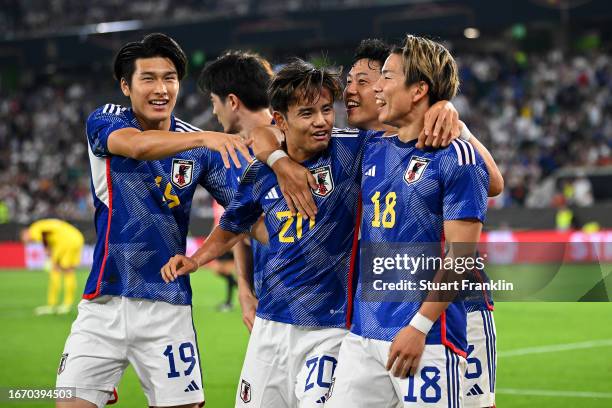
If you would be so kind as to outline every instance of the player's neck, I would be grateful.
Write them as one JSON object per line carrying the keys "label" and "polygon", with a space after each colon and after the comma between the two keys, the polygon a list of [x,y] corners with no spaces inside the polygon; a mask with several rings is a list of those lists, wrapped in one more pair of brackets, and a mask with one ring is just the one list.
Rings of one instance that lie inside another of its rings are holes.
{"label": "player's neck", "polygon": [[425,113],[429,106],[426,102],[415,106],[406,116],[404,121],[400,125],[397,132],[399,140],[405,143],[417,139],[424,126]]}
{"label": "player's neck", "polygon": [[310,152],[306,151],[298,146],[294,145],[290,143],[286,143],[287,149],[287,154],[294,162],[301,163],[314,157],[319,153],[317,152]]}
{"label": "player's neck", "polygon": [[141,127],[143,131],[152,130],[163,130],[167,131],[170,130],[171,123],[171,119],[169,116],[167,119],[160,121],[149,121],[139,115],[135,115],[135,116]]}
{"label": "player's neck", "polygon": [[239,134],[243,140],[247,140],[249,137],[251,131],[255,128],[263,126],[267,126],[271,124],[272,120],[272,115],[268,109],[264,109],[256,111],[246,111],[240,119],[241,131],[240,129]]}

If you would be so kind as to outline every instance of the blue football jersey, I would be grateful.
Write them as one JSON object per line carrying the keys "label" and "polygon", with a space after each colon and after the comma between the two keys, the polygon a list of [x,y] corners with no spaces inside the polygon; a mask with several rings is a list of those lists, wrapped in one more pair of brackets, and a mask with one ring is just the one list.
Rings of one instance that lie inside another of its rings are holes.
{"label": "blue football jersey", "polygon": [[[373,266],[363,261],[365,247],[382,248],[386,245],[408,248],[419,247],[419,243],[433,243],[428,247],[439,256],[441,251],[440,243],[443,239],[443,224],[445,220],[477,219],[484,223],[487,203],[488,174],[483,160],[469,143],[457,140],[443,150],[423,150],[415,148],[416,140],[405,143],[394,137],[373,139],[365,148],[362,170],[363,174],[361,189],[363,205],[363,213],[361,223],[361,265],[359,286],[356,293],[355,310],[352,331],[364,337],[392,341],[398,332],[408,324],[421,305],[420,301],[398,301],[390,295],[382,299],[368,299],[371,287],[364,285],[364,276],[373,274]],[[466,349],[466,310],[462,301],[454,301],[434,325],[426,338],[427,344],[444,344],[461,353]],[[410,256],[419,256],[416,252]]]}
{"label": "blue football jersey", "polygon": [[264,267],[261,271],[257,316],[265,319],[303,326],[332,327],[344,327],[346,323],[347,290],[350,256],[356,221],[357,204],[359,195],[360,159],[365,141],[377,133],[352,130],[336,130],[327,149],[318,156],[303,163],[312,172],[318,185],[313,194],[318,210],[316,219],[303,219],[302,215],[291,216],[273,171],[261,162],[255,161],[244,174],[238,191],[220,221],[220,228],[236,233],[246,233],[263,213],[269,236],[269,244]]}
{"label": "blue football jersey", "polygon": [[[131,108],[127,108],[112,104],[107,104],[95,110],[88,118],[86,128],[92,177],[91,183],[95,210],[95,221],[97,237],[92,268],[85,287],[84,298],[91,299],[101,295],[115,295],[164,301],[174,304],[190,304],[192,293],[188,276],[182,276],[168,285],[161,278],[160,269],[173,255],[185,253],[191,205],[196,186],[200,184],[221,204],[226,206],[233,196],[236,183],[236,173],[225,168],[220,154],[203,147],[183,152],[162,160],[141,161],[111,154],[107,148],[108,137],[113,131],[124,128],[142,129]],[[190,132],[200,130],[172,115],[170,130],[176,132]]]}

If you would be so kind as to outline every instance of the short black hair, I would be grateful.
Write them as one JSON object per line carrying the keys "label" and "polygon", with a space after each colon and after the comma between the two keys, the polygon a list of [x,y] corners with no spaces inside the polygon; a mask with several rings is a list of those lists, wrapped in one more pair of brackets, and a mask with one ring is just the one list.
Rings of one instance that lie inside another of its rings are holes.
{"label": "short black hair", "polygon": [[320,95],[323,88],[327,88],[330,92],[332,96],[332,101],[340,99],[342,95],[342,88],[338,73],[324,68],[317,68],[313,65],[298,58],[296,58],[283,67],[275,76],[272,81],[269,88],[270,103],[273,110],[286,114],[290,105],[296,103],[300,98],[304,98],[309,103],[317,100]]}
{"label": "short black hair", "polygon": [[273,73],[270,63],[259,55],[254,53],[241,51],[228,51],[217,59],[207,64],[202,71],[198,80],[198,87],[205,93],[213,93],[217,95],[223,100],[231,93],[236,95],[249,110],[257,110],[267,108],[269,104],[267,89],[270,83]]}
{"label": "short black hair", "polygon": [[115,57],[114,62],[114,76],[117,81],[125,79],[129,86],[135,69],[135,61],[140,58],[144,58],[163,57],[168,58],[173,62],[180,81],[185,76],[187,67],[187,58],[184,52],[175,40],[168,36],[162,33],[152,33],[147,35],[140,41],[127,43],[121,48]]}
{"label": "short black hair", "polygon": [[369,38],[361,41],[354,53],[351,65],[354,65],[358,61],[362,59],[369,59],[367,60],[378,62],[382,68],[385,61],[391,52],[391,47],[380,39],[375,39]]}

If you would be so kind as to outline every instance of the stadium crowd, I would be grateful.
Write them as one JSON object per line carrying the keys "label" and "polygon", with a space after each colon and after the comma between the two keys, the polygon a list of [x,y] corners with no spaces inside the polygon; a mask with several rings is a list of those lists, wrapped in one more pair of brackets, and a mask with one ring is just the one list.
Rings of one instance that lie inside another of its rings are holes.
{"label": "stadium crowd", "polygon": [[[612,142],[612,75],[609,55],[598,53],[565,58],[558,51],[543,55],[530,55],[521,61],[510,55],[458,55],[462,83],[459,96],[453,101],[463,119],[474,133],[490,148],[505,178],[506,188],[504,193],[491,201],[490,205],[496,207],[520,206],[539,207],[558,205],[559,195],[569,204],[585,206],[593,203],[588,177],[581,177],[558,184],[546,178],[561,167],[586,167],[611,165],[610,150]],[[84,124],[88,114],[102,102],[112,100],[120,103],[124,100],[114,83],[70,76],[55,76],[51,84],[45,79],[35,80],[28,86],[16,92],[0,91],[0,172],[4,180],[0,188],[0,204],[7,207],[12,221],[24,223],[45,216],[90,220],[92,208],[89,187],[89,171],[84,131]],[[176,111],[178,116],[204,129],[219,129],[208,100],[198,92],[193,76],[184,81]],[[207,196],[202,192],[194,206],[195,216],[210,216]]]}

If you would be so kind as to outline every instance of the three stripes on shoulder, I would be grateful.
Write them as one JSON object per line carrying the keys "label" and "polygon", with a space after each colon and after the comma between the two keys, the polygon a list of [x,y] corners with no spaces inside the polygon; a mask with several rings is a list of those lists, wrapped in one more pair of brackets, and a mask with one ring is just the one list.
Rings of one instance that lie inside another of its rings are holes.
{"label": "three stripes on shoulder", "polygon": [[476,165],[476,159],[474,147],[469,143],[459,139],[455,139],[451,144],[453,147],[458,157],[458,165]]}

